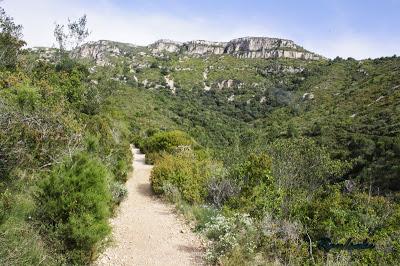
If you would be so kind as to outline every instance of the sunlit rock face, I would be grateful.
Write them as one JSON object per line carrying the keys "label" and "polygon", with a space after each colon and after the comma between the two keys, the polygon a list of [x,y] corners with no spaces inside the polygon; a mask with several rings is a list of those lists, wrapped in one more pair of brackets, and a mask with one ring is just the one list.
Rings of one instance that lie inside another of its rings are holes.
{"label": "sunlit rock face", "polygon": [[294,49],[298,49],[302,47],[296,45],[293,41],[275,38],[259,37],[246,37],[244,38],[240,38],[232,40],[227,44],[226,51],[227,53],[231,54],[245,52],[243,53],[250,52],[260,51],[277,50],[283,48]]}
{"label": "sunlit rock face", "polygon": [[283,58],[304,59],[308,60],[317,59],[321,59],[321,56],[315,54],[305,50],[300,46],[289,40],[275,38],[261,37],[246,37],[232,40],[228,43],[225,49],[225,53],[241,58]]}
{"label": "sunlit rock face", "polygon": [[223,54],[225,49],[226,43],[222,42],[213,42],[201,40],[195,40],[197,41],[192,41],[184,43],[183,48],[183,52],[187,53],[191,55],[203,55],[212,54],[219,55]]}
{"label": "sunlit rock face", "polygon": [[82,58],[87,58],[95,61],[97,65],[107,65],[110,57],[114,57],[125,56],[128,50],[137,46],[130,44],[124,44],[116,42],[104,40],[93,42],[89,42],[82,45],[72,51],[72,56]]}
{"label": "sunlit rock face", "polygon": [[164,39],[160,40],[159,40],[152,44],[148,46],[151,51],[155,53],[160,53],[164,51],[171,52],[178,52],[181,50],[182,44],[182,43],[170,40]]}
{"label": "sunlit rock face", "polygon": [[181,43],[168,40],[160,40],[148,46],[149,49],[154,53],[159,53],[163,51],[172,52],[194,56],[215,55],[221,55],[225,54],[234,56],[240,58],[286,58],[310,60],[316,60],[321,59],[324,57],[308,51],[290,40],[276,38],[260,37],[245,37],[232,40],[228,42],[215,42],[200,40],[192,41]]}
{"label": "sunlit rock face", "polygon": [[263,37],[245,37],[232,40],[228,42],[216,42],[201,40],[196,40],[183,43],[165,39],[157,41],[147,46],[139,46],[109,41],[103,41],[91,42],[84,44],[72,51],[73,56],[83,58],[88,58],[94,60],[97,65],[106,65],[110,63],[110,58],[123,56],[130,57],[133,61],[135,56],[146,56],[150,55],[159,56],[166,56],[166,53],[175,53],[186,56],[203,57],[211,55],[230,55],[239,58],[253,59],[285,58],[309,60],[317,60],[325,58],[312,52],[306,50],[292,41],[283,39]]}

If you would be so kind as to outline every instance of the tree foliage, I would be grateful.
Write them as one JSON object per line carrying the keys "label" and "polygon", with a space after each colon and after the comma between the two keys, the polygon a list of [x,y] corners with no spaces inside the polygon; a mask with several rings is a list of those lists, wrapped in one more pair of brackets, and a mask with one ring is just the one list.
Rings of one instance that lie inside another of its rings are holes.
{"label": "tree foliage", "polygon": [[90,33],[87,27],[87,17],[88,16],[84,15],[77,20],[72,22],[69,18],[67,25],[57,24],[55,25],[54,34],[58,47],[62,51],[73,50],[83,43]]}
{"label": "tree foliage", "polygon": [[26,43],[22,40],[22,26],[15,23],[12,17],[8,16],[5,11],[1,6],[0,9],[0,68],[13,68],[17,65],[18,59],[21,49]]}

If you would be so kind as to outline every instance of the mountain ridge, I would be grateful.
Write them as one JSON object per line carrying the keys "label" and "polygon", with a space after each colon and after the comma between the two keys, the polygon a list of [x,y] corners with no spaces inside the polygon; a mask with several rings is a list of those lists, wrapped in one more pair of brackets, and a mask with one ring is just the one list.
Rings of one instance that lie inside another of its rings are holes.
{"label": "mountain ridge", "polygon": [[175,53],[183,55],[200,57],[212,55],[230,55],[239,58],[260,58],[264,59],[277,58],[286,58],[308,60],[322,60],[327,58],[305,49],[291,40],[285,39],[265,37],[241,37],[225,42],[219,42],[203,40],[195,40],[182,42],[166,39],[161,39],[146,46],[142,46],[128,43],[124,43],[106,40],[93,41],[83,44],[73,51],[80,57],[96,57],[92,54],[97,54],[102,51],[106,51],[114,53],[118,56],[122,51],[130,48],[133,49],[146,50],[155,55],[161,55],[164,53]]}

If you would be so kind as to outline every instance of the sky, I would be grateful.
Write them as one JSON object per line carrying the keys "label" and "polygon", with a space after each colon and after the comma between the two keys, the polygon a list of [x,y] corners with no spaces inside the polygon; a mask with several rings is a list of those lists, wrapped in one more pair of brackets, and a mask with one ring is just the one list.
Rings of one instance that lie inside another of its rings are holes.
{"label": "sky", "polygon": [[110,40],[131,43],[139,45],[147,45],[159,39],[170,39],[182,42],[192,40],[228,41],[235,38],[249,36],[263,36],[290,39],[309,50],[331,58],[338,56],[345,58],[350,57],[358,59],[373,58],[385,56],[400,55],[400,0],[229,0],[84,0],[4,0],[0,4],[17,23],[23,25],[24,39],[30,47],[39,46],[51,46],[55,43],[53,33],[55,23],[65,24],[69,18],[74,20],[86,13],[91,34],[88,40]]}

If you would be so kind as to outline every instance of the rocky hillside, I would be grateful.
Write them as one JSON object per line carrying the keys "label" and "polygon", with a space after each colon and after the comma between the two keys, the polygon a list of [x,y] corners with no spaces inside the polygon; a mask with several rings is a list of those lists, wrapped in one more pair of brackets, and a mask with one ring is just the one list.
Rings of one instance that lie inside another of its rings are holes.
{"label": "rocky hillside", "polygon": [[318,60],[323,58],[323,57],[314,53],[307,51],[300,46],[289,40],[275,38],[261,37],[245,37],[243,38],[234,39],[228,42],[213,42],[201,40],[192,41],[181,43],[168,40],[160,40],[148,46],[148,47],[152,52],[157,53],[167,51],[196,56],[213,55],[230,55],[241,58],[290,58],[295,59]]}
{"label": "rocky hillside", "polygon": [[[294,137],[311,137],[330,149],[333,157],[353,162],[354,166],[348,174],[351,178],[360,178],[364,180],[373,180],[380,190],[384,189],[399,190],[400,184],[396,178],[398,174],[396,159],[398,155],[399,109],[399,61],[397,57],[358,61],[353,59],[344,60],[339,58],[328,60],[305,50],[292,41],[267,38],[241,38],[226,43],[218,42],[196,41],[182,43],[166,40],[161,40],[148,46],[137,46],[106,41],[86,44],[75,51],[77,56],[94,60],[98,64],[91,67],[92,79],[105,79],[102,64],[109,79],[114,80],[159,96],[163,95],[173,104],[172,111],[180,115],[175,122],[180,123],[185,117],[189,121],[181,126],[193,125],[185,129],[204,144],[213,139],[213,146],[224,147],[232,142],[240,128],[245,132],[252,128],[257,131],[256,136],[262,136],[259,142],[264,143],[266,139]],[[199,132],[197,127],[209,127],[203,132],[225,132],[225,136],[215,135],[209,137]],[[386,173],[384,178],[379,177],[382,172]],[[243,148],[250,147],[248,143]],[[382,150],[382,144],[387,152]]]}
{"label": "rocky hillside", "polygon": [[73,52],[78,57],[90,58],[96,60],[97,64],[105,65],[104,59],[108,56],[131,56],[139,52],[145,53],[146,52],[156,56],[162,56],[166,53],[174,53],[180,55],[184,55],[198,57],[213,55],[230,55],[239,58],[254,58],[258,59],[283,58],[310,60],[317,60],[324,59],[324,57],[306,50],[292,41],[283,39],[263,37],[246,37],[232,40],[228,42],[214,42],[202,40],[196,40],[182,43],[170,40],[160,40],[147,46],[139,46],[108,41],[91,42],[83,45]]}
{"label": "rocky hillside", "polygon": [[[288,76],[293,76],[300,81],[304,79],[310,68],[327,61],[324,57],[306,50],[292,41],[282,39],[262,37],[246,37],[224,42],[213,42],[201,40],[191,41],[182,43],[169,40],[160,40],[147,46],[139,46],[131,44],[103,40],[84,44],[71,52],[74,57],[89,61],[91,73],[95,73],[98,67],[109,67],[114,79],[132,83],[150,89],[168,89],[175,93],[176,89],[190,90],[197,87],[205,91],[249,87],[255,93],[275,84],[279,79],[281,83],[285,79],[277,76],[281,75]],[[39,57],[50,61],[55,49],[35,49]],[[234,97],[229,96],[230,101],[238,100]]]}

